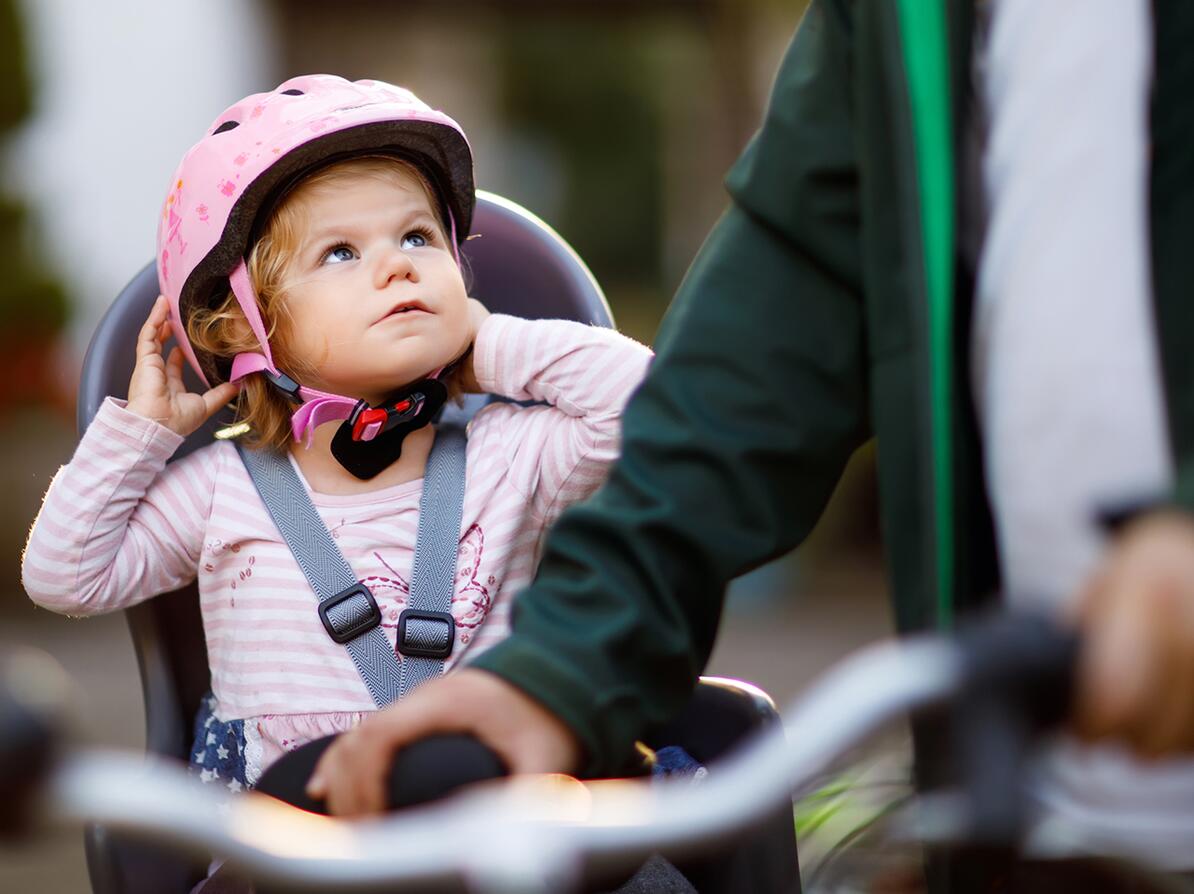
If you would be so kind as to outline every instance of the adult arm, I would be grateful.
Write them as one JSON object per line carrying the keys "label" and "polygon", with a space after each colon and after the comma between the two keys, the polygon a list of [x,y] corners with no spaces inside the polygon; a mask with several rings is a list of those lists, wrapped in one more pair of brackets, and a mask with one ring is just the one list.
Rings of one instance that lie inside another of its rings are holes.
{"label": "adult arm", "polygon": [[562,719],[582,741],[588,773],[614,772],[645,727],[670,717],[683,703],[711,650],[728,580],[794,547],[813,528],[850,454],[867,436],[857,181],[852,130],[849,25],[839,4],[814,2],[781,68],[764,126],[727,178],[732,204],[694,262],[659,333],[656,362],[623,416],[623,454],[594,498],[565,512],[549,536],[537,579],[518,599],[512,636],[481,655],[472,664],[511,683]]}

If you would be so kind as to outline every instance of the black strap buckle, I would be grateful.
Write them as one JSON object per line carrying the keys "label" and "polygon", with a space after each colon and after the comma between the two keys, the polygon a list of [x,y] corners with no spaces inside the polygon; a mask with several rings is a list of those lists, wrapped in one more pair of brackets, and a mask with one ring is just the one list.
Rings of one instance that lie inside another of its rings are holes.
{"label": "black strap buckle", "polygon": [[369,631],[381,623],[382,615],[370,590],[363,583],[357,582],[319,604],[318,613],[322,623],[332,640],[339,644],[343,644]]}
{"label": "black strap buckle", "polygon": [[287,398],[290,402],[301,405],[304,401],[300,391],[301,386],[286,374],[279,371],[276,375],[268,370],[263,370],[262,373],[273,387]]}
{"label": "black strap buckle", "polygon": [[406,609],[400,614],[398,627],[396,648],[403,656],[445,659],[451,654],[455,639],[455,622],[451,613],[410,609]]}

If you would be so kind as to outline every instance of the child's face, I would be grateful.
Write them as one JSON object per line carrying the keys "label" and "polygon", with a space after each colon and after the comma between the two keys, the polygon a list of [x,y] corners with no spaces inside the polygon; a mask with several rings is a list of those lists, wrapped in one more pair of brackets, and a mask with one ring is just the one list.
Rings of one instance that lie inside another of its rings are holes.
{"label": "child's face", "polygon": [[466,289],[450,245],[422,185],[412,173],[396,168],[383,174],[347,172],[330,182],[297,192],[290,200],[298,204],[299,235],[285,275],[284,301],[293,321],[288,340],[293,355],[311,362],[320,380],[303,383],[319,389],[380,403],[389,393],[438,369],[463,354],[471,339]]}

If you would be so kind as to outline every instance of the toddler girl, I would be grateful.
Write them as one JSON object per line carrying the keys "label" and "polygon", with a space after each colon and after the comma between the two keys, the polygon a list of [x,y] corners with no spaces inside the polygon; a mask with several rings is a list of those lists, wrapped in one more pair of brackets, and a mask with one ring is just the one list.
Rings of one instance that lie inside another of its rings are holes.
{"label": "toddler girl", "polygon": [[[235,791],[253,786],[269,763],[305,742],[349,729],[379,705],[350,655],[324,628],[316,595],[246,472],[246,462],[261,450],[282,453],[356,577],[371,592],[390,651],[408,600],[425,467],[438,433],[432,419],[445,400],[463,392],[489,392],[512,400],[484,406],[471,421],[465,451],[467,473],[450,616],[454,629],[445,668],[468,659],[507,634],[511,597],[530,581],[543,531],[564,507],[595,490],[618,448],[620,412],[651,358],[648,349],[612,331],[563,321],[529,321],[488,312],[467,294],[457,249],[468,234],[475,202],[470,148],[457,124],[398,87],[321,75],[293,79],[230,107],[182,160],[159,223],[157,264],[162,292],[139,335],[127,402],[109,398],[50,487],[23,556],[23,584],[37,604],[73,616],[118,610],[197,579],[213,687],[199,717],[191,760],[204,780]],[[184,439],[233,398],[248,458],[229,440],[218,440],[166,465]],[[181,377],[186,360],[208,389],[188,394]],[[172,332],[178,344],[164,360],[162,346]]]}

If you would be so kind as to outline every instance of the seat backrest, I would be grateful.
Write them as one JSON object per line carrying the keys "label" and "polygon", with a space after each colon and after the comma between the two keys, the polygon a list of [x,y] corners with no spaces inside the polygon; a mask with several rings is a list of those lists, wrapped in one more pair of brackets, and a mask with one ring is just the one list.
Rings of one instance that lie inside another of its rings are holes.
{"label": "seat backrest", "polygon": [[[471,237],[462,250],[471,294],[493,311],[529,318],[570,319],[596,325],[613,326],[612,316],[600,287],[584,263],[558,234],[519,204],[479,190]],[[140,671],[146,719],[147,751],[186,760],[191,741],[191,726],[201,698],[209,687],[210,677],[195,585],[134,606],[126,613]],[[136,336],[160,290],[152,263],[139,272],[122,291],[97,326],[83,363],[77,414],[78,432],[83,433],[107,396],[125,397],[133,366]],[[98,894],[175,891],[181,887],[169,866],[97,828],[88,832],[87,849],[93,888]],[[212,441],[212,432],[228,422],[227,414],[218,414],[181,447],[175,458]],[[199,388],[189,368],[185,374],[189,388]]]}

